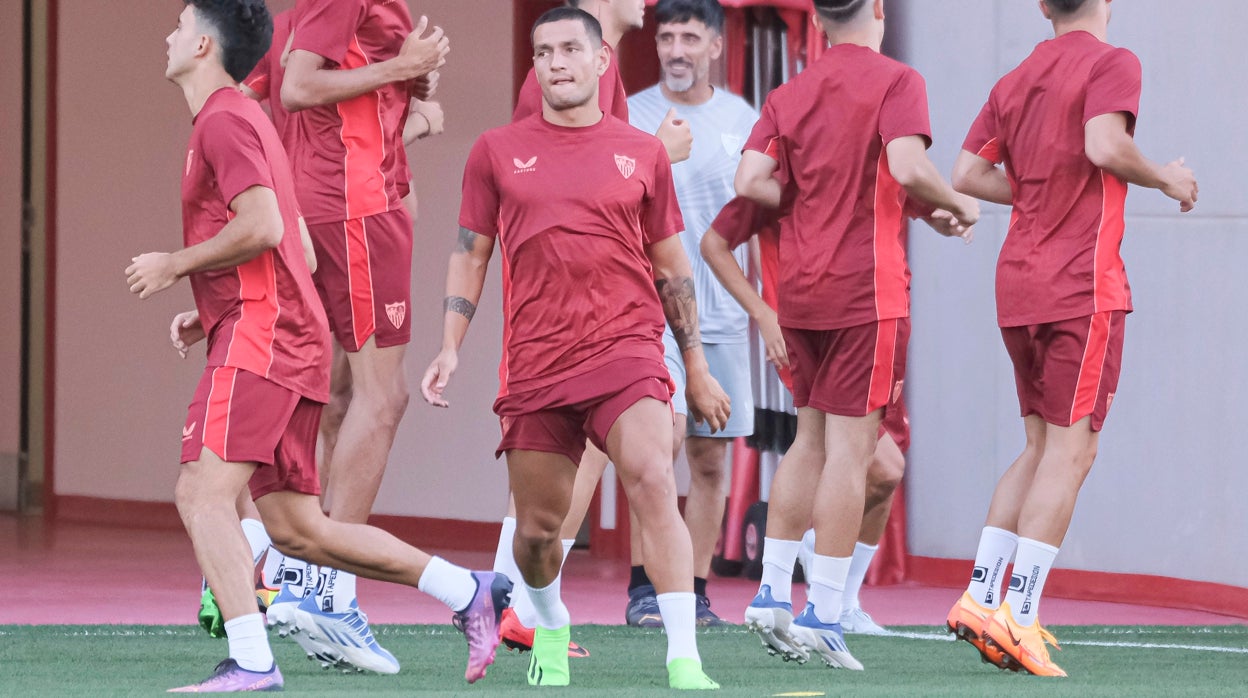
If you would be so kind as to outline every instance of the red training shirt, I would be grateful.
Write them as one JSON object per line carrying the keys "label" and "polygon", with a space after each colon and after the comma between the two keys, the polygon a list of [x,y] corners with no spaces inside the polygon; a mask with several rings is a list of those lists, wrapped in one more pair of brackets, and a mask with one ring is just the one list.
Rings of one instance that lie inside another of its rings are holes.
{"label": "red training shirt", "polygon": [[236,267],[199,272],[190,276],[193,294],[208,341],[207,367],[228,366],[246,370],[310,399],[327,403],[331,349],[327,320],[305,260],[298,224],[298,211],[289,163],[275,129],[258,104],[233,88],[221,88],[211,95],[194,121],[182,180],[183,242],[188,247],[215,237],[234,215],[227,207],[237,196],[254,185],[275,191],[285,230],[279,245]]}
{"label": "red training shirt", "polygon": [[[300,176],[297,182],[300,202],[308,223],[326,223],[371,216],[401,207],[408,166],[401,135],[410,105],[410,92],[406,83],[393,83],[376,90],[336,104],[302,110],[297,146],[290,148],[292,163]],[[414,26],[406,3],[395,0],[297,0],[293,24],[295,28],[290,50],[306,50],[327,59],[329,66],[349,70],[395,57]]]}
{"label": "red training shirt", "polygon": [[906,260],[903,217],[905,193],[889,172],[885,145],[899,137],[918,135],[931,143],[925,83],[916,70],[860,45],[835,45],[805,71],[770,93],[745,148],[769,155],[781,163],[780,179],[792,182],[797,190],[792,214],[781,223],[780,253],[779,316],[782,326],[799,329],[836,329],[909,315],[909,270]]}
{"label": "red training shirt", "polygon": [[292,30],[293,10],[287,10],[274,17],[274,26],[271,46],[242,84],[254,92],[259,100],[267,104],[274,123],[285,147],[289,150],[295,143],[293,130],[297,121],[281,104],[280,93],[284,71],[281,60]]}
{"label": "red training shirt", "polygon": [[1096,167],[1085,155],[1085,124],[1094,117],[1121,111],[1128,115],[1128,130],[1133,134],[1141,90],[1141,65],[1133,52],[1106,44],[1087,32],[1077,31],[1040,43],[1026,60],[996,83],[988,100],[971,128],[962,148],[995,163],[1003,163],[1013,192],[1013,208],[1009,231],[998,260],[996,283],[998,321],[1002,327],[1030,325],[1087,316],[1100,312],[1133,309],[1120,248],[1125,226],[1124,211],[1127,183],[1109,172]]}
{"label": "red training shirt", "polygon": [[483,134],[474,144],[465,168],[459,225],[474,232],[498,238],[504,262],[504,349],[500,374],[500,397],[545,387],[622,358],[648,358],[662,367],[664,317],[645,247],[678,233],[683,227],[672,182],[670,162],[660,141],[607,114],[593,127],[561,128],[536,115]]}
{"label": "red training shirt", "polygon": [[[611,47],[604,44],[608,51],[609,61],[607,69],[599,80],[599,105],[603,113],[611,115],[625,122],[629,120],[627,97],[615,54]],[[514,122],[542,112],[543,97],[534,69],[530,68],[518,96],[512,118]]]}

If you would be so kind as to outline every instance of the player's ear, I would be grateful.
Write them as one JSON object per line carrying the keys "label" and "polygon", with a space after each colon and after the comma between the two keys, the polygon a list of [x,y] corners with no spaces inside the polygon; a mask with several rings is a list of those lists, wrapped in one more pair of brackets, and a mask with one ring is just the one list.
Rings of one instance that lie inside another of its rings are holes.
{"label": "player's ear", "polygon": [[723,48],[723,35],[715,31],[711,42],[710,57],[712,61],[716,60],[721,56]]}
{"label": "player's ear", "polygon": [[884,20],[885,16],[883,4],[884,0],[874,0],[873,7],[874,16],[876,20]]}
{"label": "player's ear", "polygon": [[1044,17],[1049,20],[1052,20],[1052,17],[1050,9],[1045,1],[1046,0],[1037,0],[1040,9]]}
{"label": "player's ear", "polygon": [[598,49],[597,57],[598,61],[596,72],[598,77],[602,77],[608,69],[611,60],[611,56],[605,43]]}

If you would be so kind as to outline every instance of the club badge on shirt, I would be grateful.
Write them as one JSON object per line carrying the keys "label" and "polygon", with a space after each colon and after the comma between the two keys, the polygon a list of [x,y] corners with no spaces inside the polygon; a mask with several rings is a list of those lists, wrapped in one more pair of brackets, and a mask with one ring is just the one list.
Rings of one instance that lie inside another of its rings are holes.
{"label": "club badge on shirt", "polygon": [[614,154],[615,163],[622,176],[626,179],[630,178],[635,171],[636,167],[636,159],[618,154]]}

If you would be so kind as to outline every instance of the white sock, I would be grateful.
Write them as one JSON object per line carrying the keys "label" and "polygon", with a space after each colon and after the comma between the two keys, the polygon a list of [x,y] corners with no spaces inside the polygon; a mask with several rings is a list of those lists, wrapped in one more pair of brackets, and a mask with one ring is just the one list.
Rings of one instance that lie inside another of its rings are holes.
{"label": "white sock", "polygon": [[842,605],[844,609],[854,609],[861,608],[859,593],[870,565],[879,547],[858,542],[855,547],[845,584],[843,600]]}
{"label": "white sock", "polygon": [[262,573],[263,583],[267,586],[272,589],[278,588],[281,583],[280,571],[285,561],[284,555],[275,548],[270,547],[265,557]]}
{"label": "white sock", "polygon": [[1005,599],[1009,604],[1015,622],[1024,627],[1030,626],[1035,622],[1044,585],[1059,550],[1055,547],[1033,539],[1019,538],[1017,551],[1009,588]]}
{"label": "white sock", "polygon": [[274,658],[269,644],[263,616],[259,612],[235,618],[224,623],[224,627],[227,634],[229,649],[229,656],[244,670],[255,672],[268,672],[274,667]]}
{"label": "white sock", "polygon": [[668,640],[667,663],[678,658],[689,658],[701,662],[696,643],[696,595],[691,592],[672,592],[659,594],[656,596]]}
{"label": "white sock", "polygon": [[317,607],[332,613],[344,613],[350,610],[352,603],[356,601],[356,574],[328,567],[320,567],[320,573],[324,582],[317,591]]}
{"label": "white sock", "polygon": [[450,563],[444,559],[436,556],[430,560],[418,582],[419,590],[443,602],[447,607],[456,612],[464,610],[470,604],[477,589],[477,583],[469,570]]}
{"label": "white sock", "polygon": [[514,538],[516,526],[516,518],[508,516],[503,518],[492,570],[496,572],[500,572],[505,574],[514,581],[518,582],[520,577],[519,571],[514,559]]}
{"label": "white sock", "polygon": [[563,553],[562,554],[561,564],[565,562],[570,552],[573,548],[576,542],[576,539],[561,539]]}
{"label": "white sock", "polygon": [[812,563],[812,576],[809,602],[813,604],[816,618],[822,623],[829,624],[838,622],[842,611],[845,583],[853,557],[833,557],[815,554]]}
{"label": "white sock", "polygon": [[999,528],[987,526],[982,530],[971,579],[967,591],[976,602],[989,609],[999,608],[1001,601],[1000,589],[1006,566],[1013,555],[1019,539],[1015,533]]}
{"label": "white sock", "polygon": [[311,593],[315,593],[318,583],[318,572],[316,566],[293,557],[285,556],[281,565],[279,582],[296,598],[302,598]]}
{"label": "white sock", "polygon": [[261,558],[271,545],[271,541],[261,521],[254,519],[242,519],[240,522],[251,551],[254,565],[259,563]]}
{"label": "white sock", "polygon": [[791,590],[793,569],[801,544],[800,540],[784,540],[767,537],[764,541],[763,558],[763,574],[760,584],[760,588],[765,585],[770,587],[773,599],[778,602],[791,603]]}
{"label": "white sock", "polygon": [[551,584],[543,588],[534,588],[524,584],[534,607],[535,625],[530,627],[540,627],[550,630],[557,630],[566,626],[570,625],[570,613],[561,598],[561,581],[558,575]]}

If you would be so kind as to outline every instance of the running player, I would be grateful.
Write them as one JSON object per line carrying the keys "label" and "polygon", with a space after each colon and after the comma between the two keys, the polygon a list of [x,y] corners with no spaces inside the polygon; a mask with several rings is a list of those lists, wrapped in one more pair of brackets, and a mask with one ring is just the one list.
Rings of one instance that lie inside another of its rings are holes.
{"label": "running player", "polygon": [[[1141,65],[1133,52],[1106,43],[1111,7],[1109,0],[1040,0],[1040,11],[1052,22],[1055,38],[1038,44],[1029,57],[997,83],[970,130],[954,168],[957,190],[1014,208],[997,267],[996,298],[999,325],[1014,371],[1026,438],[1025,449],[998,481],[979,543],[968,589],[948,614],[948,628],[977,647],[986,661],[1043,676],[1066,676],[1045,648],[1054,638],[1038,623],[1037,614],[1046,579],[1067,531],[1079,490],[1093,463],[1101,429],[1112,402],[1119,377],[1126,314],[1133,309],[1120,247],[1124,231],[1124,207],[1128,183],[1158,189],[1189,211],[1197,200],[1197,182],[1181,158],[1163,166],[1144,158],[1133,139],[1141,88]],[[1000,579],[1012,555],[1015,561],[1004,601],[1000,594]]]}
{"label": "running player", "polygon": [[382,580],[416,586],[455,609],[468,632],[469,659],[465,677],[471,682],[483,676],[497,645],[496,625],[512,583],[494,572],[471,572],[409,546],[379,529],[329,520],[320,510],[315,462],[316,429],[328,389],[330,345],[325,315],[317,299],[305,257],[290,166],[275,129],[258,105],[237,88],[269,44],[273,25],[262,0],[190,0],[167,40],[167,78],[182,88],[194,120],[182,182],[184,248],[172,253],[147,253],[135,257],[125,273],[130,291],[145,300],[188,276],[197,308],[174,317],[170,337],[180,354],[207,338],[207,366],[188,410],[182,441],[182,464],[174,497],[201,567],[221,610],[230,653],[205,682],[174,690],[180,692],[222,692],[281,689],[284,680],[273,659],[252,584],[253,564],[234,505],[238,494],[247,485],[278,549],[305,559]]}
{"label": "running player", "polygon": [[[644,0],[567,0],[566,5],[586,11],[598,20],[603,32],[603,41],[608,54],[608,67],[599,80],[599,105],[603,112],[625,121],[629,118],[624,88],[614,48],[626,32],[643,27],[645,8]],[[594,492],[608,463],[607,456],[588,441],[578,469],[571,505],[561,533],[565,559],[572,547],[590,506]],[[523,587],[517,587],[512,606],[504,616],[502,627],[503,642],[510,648],[525,651],[531,646],[535,616]],[[672,162],[678,162],[688,158],[692,147],[692,135],[688,124],[677,118],[673,109],[654,132],[664,145]],[[520,575],[511,554],[515,529],[514,504],[509,502],[509,513],[503,520],[493,569],[514,578]],[[530,69],[521,88],[513,117],[514,122],[542,112],[542,94],[534,69]],[[586,657],[589,651],[572,642],[569,646],[570,657]],[[657,610],[654,615],[657,624]]]}
{"label": "running player", "polygon": [[[749,317],[718,281],[699,253],[700,239],[722,207],[734,197],[733,181],[741,149],[759,115],[743,99],[711,84],[710,67],[723,51],[724,11],[718,0],[661,0],[655,5],[657,51],[660,65],[660,82],[628,98],[630,123],[644,131],[654,133],[671,114],[688,124],[694,137],[690,158],[673,166],[673,181],[685,228],[679,236],[692,266],[704,352],[711,372],[732,400],[732,416],[726,426],[713,434],[708,423],[689,423],[684,396],[684,366],[672,332],[664,331],[665,360],[677,387],[672,400],[676,416],[674,452],[685,446],[691,478],[684,511],[694,550],[695,592],[698,604],[698,624],[707,627],[725,623],[712,611],[706,589],[712,556],[720,533],[725,506],[727,449],[732,438],[753,434],[753,408],[748,337]],[[633,626],[661,626],[653,585],[645,574],[641,546],[634,535],[626,621]],[[747,265],[746,247],[735,255],[740,269]]]}
{"label": "running player", "polygon": [[560,528],[569,508],[574,481],[587,437],[612,458],[638,517],[667,632],[669,685],[675,688],[717,688],[702,671],[695,638],[695,606],[690,541],[678,514],[671,454],[671,385],[661,358],[664,315],[685,352],[693,409],[719,427],[729,416],[728,400],[707,370],[700,346],[691,272],[676,234],[682,228],[671,180],[671,168],[661,142],[600,110],[597,85],[609,59],[597,20],[583,11],[563,6],[540,16],[533,29],[534,61],[544,100],[543,113],[485,133],[475,144],[465,169],[458,247],[449,265],[443,348],[424,375],[421,388],[428,403],[446,407],[445,389],[458,363],[458,351],[478,303],[496,241],[502,248],[505,265],[505,342],[500,394],[493,408],[501,417],[502,437],[497,454],[505,453],[517,514],[514,553],[537,617],[528,680],[534,685],[567,685],[570,617],[560,598]]}
{"label": "running player", "polygon": [[[783,383],[791,392],[792,382],[787,351],[775,310],[763,297],[745,275],[734,253],[757,235],[761,241],[766,236],[766,249],[774,258],[780,217],[787,214],[787,207],[767,209],[748,199],[738,197],[725,206],[701,240],[700,253],[723,286],[748,313],[760,329],[767,357],[776,369]],[[860,605],[859,592],[886,528],[896,489],[903,477],[910,435],[909,423],[903,399],[899,399],[896,409],[890,409],[882,423],[871,466],[867,474],[867,489],[863,520],[847,577],[840,623],[846,633],[887,634]],[[815,534],[812,527],[803,535],[798,558],[808,575],[813,564]],[[775,265],[763,264],[762,281],[774,303],[775,274],[765,273]],[[931,216],[943,216],[947,212],[932,212]]]}
{"label": "running player", "polygon": [[[428,20],[422,16],[414,31],[407,3],[372,0],[298,0],[294,12],[280,89],[281,105],[298,119],[298,128],[288,134],[287,148],[298,177],[298,197],[320,262],[315,278],[335,338],[347,354],[349,399],[327,468],[330,517],[353,524],[366,522],[380,486],[392,442],[409,399],[403,361],[410,334],[409,314],[413,228],[402,200],[409,177],[402,134],[412,95],[428,96],[450,46],[439,27],[426,34]],[[305,588],[285,587],[269,611],[269,621],[285,633],[297,629],[332,645],[354,666],[384,673],[398,672],[398,663],[376,643],[356,599],[354,575],[345,571],[322,568],[314,581],[304,567]]]}
{"label": "running player", "polygon": [[[817,62],[770,94],[745,150],[737,177],[737,193],[771,207],[779,206],[784,186],[773,175],[784,162],[783,179],[796,189],[792,215],[783,219],[780,249],[779,319],[793,371],[793,398],[798,410],[797,436],[772,481],[762,584],[744,619],[770,648],[804,660],[813,649],[829,666],[862,669],[845,645],[840,624],[844,585],[862,522],[867,478],[883,413],[895,407],[901,394],[909,329],[909,274],[903,242],[903,207],[907,194],[954,215],[936,226],[944,234],[965,234],[978,217],[978,203],[948,187],[924,153],[930,139],[925,85],[916,71],[879,53],[884,31],[883,0],[814,0],[819,25],[832,45]],[[812,519],[817,533],[809,602],[791,626],[791,573],[803,533]]]}

